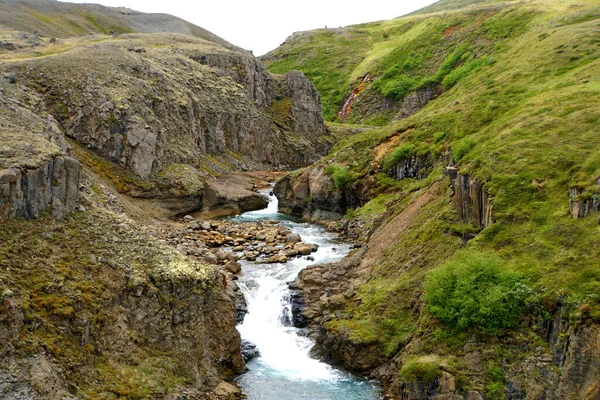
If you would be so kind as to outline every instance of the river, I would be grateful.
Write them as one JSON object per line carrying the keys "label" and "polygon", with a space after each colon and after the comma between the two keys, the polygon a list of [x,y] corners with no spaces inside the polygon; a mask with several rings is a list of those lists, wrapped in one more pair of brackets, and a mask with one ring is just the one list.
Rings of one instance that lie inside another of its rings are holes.
{"label": "river", "polygon": [[[306,256],[291,259],[285,264],[257,264],[247,261],[242,261],[242,272],[239,277],[238,284],[245,296],[248,306],[248,311],[242,324],[238,325],[238,329],[243,339],[256,344],[261,356],[248,362],[248,372],[238,377],[237,382],[250,400],[294,400],[299,399],[322,400],[369,400],[381,399],[377,386],[310,357],[309,352],[313,344],[311,340],[298,334],[299,330],[288,323],[291,319],[288,287],[287,282],[294,280],[301,270],[312,263],[328,263],[340,260],[349,252],[350,246],[342,242],[319,226],[313,224],[297,222],[287,215],[278,213],[278,202],[276,196],[270,195],[268,207],[262,210],[245,213],[231,219],[239,221],[278,220],[295,233],[299,234],[304,242],[317,244],[320,248],[311,255],[314,259],[309,261]],[[269,194],[269,190],[264,190],[264,194]]]}

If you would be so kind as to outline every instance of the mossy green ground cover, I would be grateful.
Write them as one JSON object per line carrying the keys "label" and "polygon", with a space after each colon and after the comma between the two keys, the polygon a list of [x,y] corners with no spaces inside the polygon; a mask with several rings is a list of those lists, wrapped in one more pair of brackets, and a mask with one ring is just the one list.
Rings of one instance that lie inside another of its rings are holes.
{"label": "mossy green ground cover", "polygon": [[[391,82],[400,83],[393,89],[408,92],[419,87],[426,79],[443,85],[445,92],[412,117],[342,139],[322,162],[330,167],[332,173],[343,169],[352,180],[343,184],[350,189],[358,181],[376,188],[371,193],[374,199],[361,209],[349,211],[348,217],[372,221],[385,212],[393,216],[405,209],[420,192],[438,179],[443,186],[408,228],[387,248],[358,291],[359,302],[349,303],[345,315],[328,323],[328,329],[343,330],[354,342],[379,343],[382,352],[392,358],[411,340],[419,337],[419,344],[400,356],[404,363],[400,379],[428,378],[436,375],[439,368],[417,358],[435,355],[434,360],[450,357],[472,337],[485,349],[485,356],[478,365],[448,364],[443,369],[468,376],[463,385],[487,392],[490,398],[501,398],[504,380],[502,371],[527,357],[502,343],[533,343],[539,339],[533,331],[519,328],[520,320],[549,315],[558,303],[565,305],[572,320],[584,318],[600,321],[600,227],[597,215],[575,220],[569,214],[569,188],[583,188],[585,198],[597,193],[600,174],[600,77],[600,15],[596,3],[544,1],[485,6],[433,16],[423,15],[357,26],[373,38],[379,32],[381,40],[396,40],[401,45],[367,61],[374,78],[371,89],[393,98]],[[484,320],[459,323],[460,318],[476,316],[474,309],[444,308],[449,304],[435,304],[433,284],[450,265],[461,265],[461,257],[477,258],[480,253],[492,255],[498,276],[492,279],[496,293],[474,292],[471,304],[497,294],[498,300],[508,293],[520,301],[508,305],[497,326],[489,326]],[[442,171],[451,159],[462,172],[481,181],[492,199],[494,224],[481,231],[459,220],[452,207],[448,179]],[[373,179],[377,146],[398,135],[400,144],[383,158],[389,166],[415,154],[432,156],[436,164],[427,179],[395,182],[380,173]],[[393,35],[404,35],[410,38],[402,42]],[[313,67],[298,63],[295,68]]]}

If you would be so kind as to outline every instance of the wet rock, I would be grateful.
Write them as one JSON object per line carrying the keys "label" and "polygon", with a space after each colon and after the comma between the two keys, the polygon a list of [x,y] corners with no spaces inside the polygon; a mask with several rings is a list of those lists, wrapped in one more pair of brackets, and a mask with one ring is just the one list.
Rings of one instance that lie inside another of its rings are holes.
{"label": "wet rock", "polygon": [[299,234],[295,234],[291,233],[293,234],[288,234],[286,237],[286,244],[293,245],[299,242],[301,242],[301,238]]}
{"label": "wet rock", "polygon": [[242,356],[245,362],[247,362],[251,360],[260,356],[260,353],[255,344],[251,342],[246,340],[242,340],[242,347],[241,345]]}
{"label": "wet rock", "polygon": [[310,255],[313,251],[313,249],[311,245],[307,244],[302,244],[296,248],[294,249],[297,250],[299,254],[304,255]]}

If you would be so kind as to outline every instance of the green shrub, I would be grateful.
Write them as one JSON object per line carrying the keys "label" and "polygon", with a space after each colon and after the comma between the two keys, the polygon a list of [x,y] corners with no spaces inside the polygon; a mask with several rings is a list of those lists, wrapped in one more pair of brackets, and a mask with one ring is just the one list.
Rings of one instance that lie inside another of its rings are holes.
{"label": "green shrub", "polygon": [[458,162],[468,153],[472,150],[475,145],[475,141],[472,137],[467,137],[453,143],[451,147],[452,157],[454,162]]}
{"label": "green shrub", "polygon": [[406,382],[412,382],[419,381],[430,384],[442,375],[442,369],[439,363],[432,359],[429,359],[425,357],[413,358],[404,363],[399,373],[401,379]]}
{"label": "green shrub", "polygon": [[407,93],[415,88],[418,82],[414,79],[406,75],[400,75],[399,77],[385,83],[381,89],[382,93],[386,96],[395,99],[400,99],[404,97]]}
{"label": "green shrub", "polygon": [[407,143],[403,143],[392,151],[392,152],[384,161],[384,167],[389,168],[399,164],[410,157],[411,153],[415,150],[415,146]]}
{"label": "green shrub", "polygon": [[333,164],[325,168],[325,173],[331,177],[336,188],[342,190],[348,187],[354,179],[353,174],[346,167]]}
{"label": "green shrub", "polygon": [[436,75],[437,81],[440,81],[453,70],[456,65],[461,59],[468,49],[468,45],[459,45],[453,52],[449,54],[446,58],[441,64]]}
{"label": "green shrub", "polygon": [[494,255],[475,252],[461,252],[455,259],[428,273],[425,282],[425,299],[428,306],[433,315],[445,323],[460,330],[474,327],[489,335],[495,335],[501,329],[514,327],[522,301],[520,294],[524,286],[517,275],[501,270],[502,259]]}
{"label": "green shrub", "polygon": [[442,81],[442,85],[444,90],[448,90],[454,86],[460,81],[467,77],[469,74],[480,66],[485,64],[487,62],[487,58],[480,58],[478,59],[474,59],[468,62],[453,70],[445,76]]}

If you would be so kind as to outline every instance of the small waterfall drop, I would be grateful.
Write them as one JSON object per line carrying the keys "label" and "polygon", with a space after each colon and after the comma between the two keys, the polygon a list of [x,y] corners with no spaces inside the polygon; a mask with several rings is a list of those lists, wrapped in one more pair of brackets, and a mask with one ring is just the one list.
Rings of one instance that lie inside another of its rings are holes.
{"label": "small waterfall drop", "polygon": [[302,257],[290,259],[287,263],[275,264],[258,264],[247,261],[242,261],[242,272],[238,280],[238,284],[245,296],[248,307],[248,312],[242,324],[237,326],[243,339],[255,344],[261,356],[248,363],[249,371],[237,380],[250,400],[294,400],[298,399],[325,400],[358,400],[379,399],[379,393],[376,387],[370,383],[338,370],[309,356],[312,341],[306,337],[298,335],[298,329],[292,326],[290,296],[287,282],[294,280],[301,270],[312,263],[328,263],[340,260],[350,251],[350,245],[341,242],[333,235],[328,233],[321,227],[313,224],[294,222],[291,217],[277,212],[278,200],[268,189],[262,192],[269,195],[269,203],[266,209],[245,213],[231,219],[242,221],[278,220],[295,233],[299,234],[304,242],[313,243],[319,246],[318,250],[312,254],[313,260]]}

